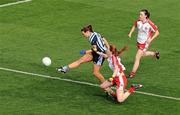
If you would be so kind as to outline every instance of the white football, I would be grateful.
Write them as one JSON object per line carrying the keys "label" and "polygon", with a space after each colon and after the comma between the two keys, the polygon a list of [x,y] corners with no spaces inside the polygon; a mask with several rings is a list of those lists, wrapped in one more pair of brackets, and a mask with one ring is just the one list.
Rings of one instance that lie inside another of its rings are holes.
{"label": "white football", "polygon": [[50,66],[51,64],[51,59],[49,57],[45,57],[42,59],[42,63],[46,66]]}

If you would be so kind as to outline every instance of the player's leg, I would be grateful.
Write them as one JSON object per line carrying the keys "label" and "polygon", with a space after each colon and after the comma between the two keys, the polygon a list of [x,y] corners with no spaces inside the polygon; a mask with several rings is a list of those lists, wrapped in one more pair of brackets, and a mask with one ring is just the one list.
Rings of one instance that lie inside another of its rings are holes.
{"label": "player's leg", "polygon": [[134,63],[133,68],[129,76],[131,78],[132,76],[133,78],[139,66],[140,61],[142,56],[143,56],[143,50],[139,49],[138,49],[136,54]]}
{"label": "player's leg", "polygon": [[[143,54],[143,56],[152,56],[157,58],[158,60],[160,57],[160,52],[156,51],[147,51],[150,46],[149,44],[145,43],[146,44],[139,46],[141,45],[137,46],[144,51]],[[144,45],[145,45],[145,46],[144,47]]]}
{"label": "player's leg", "polygon": [[113,85],[112,81],[107,80],[103,82],[100,86],[105,92],[108,96],[113,96],[113,99],[115,97],[116,99],[116,92],[114,92],[111,88],[112,84]]}
{"label": "player's leg", "polygon": [[143,56],[155,56],[155,52],[149,51],[144,51]]}
{"label": "player's leg", "polygon": [[132,93],[128,92],[125,92],[125,89],[127,85],[127,80],[125,75],[124,75],[120,77],[115,77],[118,78],[114,81],[116,81],[116,89],[117,101],[120,102],[124,102],[122,101],[126,100],[126,98]]}
{"label": "player's leg", "polygon": [[102,66],[105,59],[105,58],[95,53],[92,53],[93,57],[93,64],[94,62],[93,67],[93,74],[97,79],[98,77],[98,79],[102,84],[105,80],[103,76],[100,72],[100,70]]}
{"label": "player's leg", "polygon": [[123,87],[119,87],[116,91],[117,95],[117,101],[121,103],[125,101],[134,91],[138,89],[143,87],[143,85],[139,84],[135,84],[131,85],[131,86],[128,91],[125,92]]}
{"label": "player's leg", "polygon": [[100,86],[102,89],[105,89],[111,86],[113,84],[109,81],[107,80],[103,82]]}
{"label": "player's leg", "polygon": [[160,57],[160,52],[156,51],[155,52],[151,51],[144,51],[143,56],[152,56],[157,58],[158,60]]}
{"label": "player's leg", "polygon": [[71,69],[76,68],[81,64],[87,62],[92,61],[92,55],[88,54],[85,54],[84,56],[72,63],[67,66]]}
{"label": "player's leg", "polygon": [[93,74],[97,79],[98,77],[98,79],[102,84],[105,80],[102,74],[100,73],[101,65],[94,64],[93,67]]}
{"label": "player's leg", "polygon": [[121,102],[125,102],[123,101],[131,94],[128,92],[124,93],[123,87],[118,87],[120,88],[116,89],[117,99],[117,101],[121,103]]}
{"label": "player's leg", "polygon": [[114,93],[114,91],[110,88],[112,85],[113,84],[109,81],[107,80],[103,82],[100,86],[102,89],[110,95]]}
{"label": "player's leg", "polygon": [[79,59],[68,65],[61,67],[57,69],[60,73],[61,72],[65,73],[71,69],[76,68],[79,66],[80,66],[80,64],[87,62],[92,61],[93,58],[91,54],[86,54]]}

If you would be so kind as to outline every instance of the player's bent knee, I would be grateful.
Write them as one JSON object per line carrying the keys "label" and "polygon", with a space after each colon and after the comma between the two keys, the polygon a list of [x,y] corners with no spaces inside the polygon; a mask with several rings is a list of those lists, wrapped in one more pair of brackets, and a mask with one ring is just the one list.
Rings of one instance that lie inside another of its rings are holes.
{"label": "player's bent knee", "polygon": [[142,56],[146,56],[146,52],[143,52]]}
{"label": "player's bent knee", "polygon": [[117,101],[120,103],[124,102],[124,99],[122,98],[117,98]]}
{"label": "player's bent knee", "polygon": [[104,85],[102,84],[101,83],[100,88],[105,89]]}

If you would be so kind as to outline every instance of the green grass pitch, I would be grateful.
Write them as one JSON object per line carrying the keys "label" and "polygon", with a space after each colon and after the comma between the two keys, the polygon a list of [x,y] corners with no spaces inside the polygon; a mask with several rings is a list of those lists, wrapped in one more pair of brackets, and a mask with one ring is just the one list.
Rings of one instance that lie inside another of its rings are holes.
{"label": "green grass pitch", "polygon": [[[79,51],[83,49],[90,49],[88,41],[82,37],[80,31],[81,27],[88,24],[93,24],[94,30],[105,36],[109,42],[118,46],[118,48],[128,45],[129,49],[122,58],[124,64],[127,69],[126,72],[128,74],[132,67],[134,58],[136,51],[136,31],[130,40],[127,36],[132,25],[137,18],[139,9],[147,8],[151,13],[151,19],[159,28],[161,35],[152,42],[150,50],[158,50],[162,53],[160,60],[153,59],[149,57],[141,60],[140,66],[134,79],[127,81],[130,83],[140,83],[145,86],[140,91],[180,98],[180,89],[179,85],[180,81],[180,32],[180,0],[97,0],[33,0],[30,2],[0,8],[0,67],[9,68],[23,71],[76,80],[89,82],[97,84],[99,83],[97,79],[92,76],[92,63],[87,63],[73,70],[66,74],[61,74],[56,72],[55,68],[59,66],[67,64],[79,58],[80,56]],[[88,115],[110,115],[133,115],[180,115],[180,101],[134,93],[122,104],[118,104],[108,99],[100,88],[91,86],[78,84],[57,80],[43,78],[0,70],[0,115]],[[53,64],[49,67],[42,66],[41,59],[45,56],[50,56]],[[107,78],[111,77],[111,72],[108,67],[107,62],[105,62],[101,72]],[[0,5],[19,1],[17,0],[0,0]]]}

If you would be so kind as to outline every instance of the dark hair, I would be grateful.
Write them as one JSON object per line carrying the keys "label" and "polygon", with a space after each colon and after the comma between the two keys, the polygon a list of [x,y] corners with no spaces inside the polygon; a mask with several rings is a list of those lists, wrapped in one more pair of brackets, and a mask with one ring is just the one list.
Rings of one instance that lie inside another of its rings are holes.
{"label": "dark hair", "polygon": [[87,32],[88,31],[93,32],[92,26],[90,25],[84,27],[81,29],[81,33],[83,30],[83,32]]}
{"label": "dark hair", "polygon": [[119,53],[115,45],[110,45],[110,51],[111,51],[113,55],[118,56],[119,56]]}
{"label": "dark hair", "polygon": [[145,12],[144,13],[147,17],[148,19],[150,16],[150,12],[146,9],[142,9],[141,12]]}
{"label": "dark hair", "polygon": [[128,48],[129,47],[125,46],[121,49],[118,51],[115,45],[110,45],[110,51],[111,51],[113,55],[118,56],[122,54],[122,53],[128,49]]}

